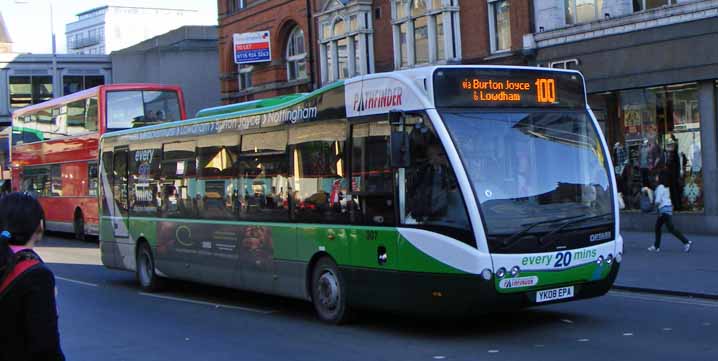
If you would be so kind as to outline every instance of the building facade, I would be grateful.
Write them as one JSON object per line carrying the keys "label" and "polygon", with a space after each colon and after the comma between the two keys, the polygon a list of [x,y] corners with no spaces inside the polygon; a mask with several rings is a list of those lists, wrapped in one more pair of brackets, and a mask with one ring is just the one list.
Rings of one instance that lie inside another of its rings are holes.
{"label": "building facade", "polygon": [[[439,64],[511,64],[526,65],[528,61],[523,52],[523,35],[533,30],[530,0],[282,0],[218,0],[220,23],[220,62],[223,103],[230,103],[314,89],[334,81],[358,75]],[[268,30],[271,35],[271,62],[237,66],[233,58],[233,34]]]}
{"label": "building facade", "polygon": [[113,52],[110,56],[112,63],[112,78],[115,83],[146,82],[179,85],[183,90],[186,108],[188,116],[192,116],[200,109],[218,105],[220,101],[220,82],[217,76],[218,63],[217,32],[217,26],[184,26],[127,48]]}
{"label": "building facade", "polygon": [[67,52],[71,54],[108,54],[113,51],[125,48],[182,26],[192,24],[198,12],[194,10],[132,7],[118,6],[102,6],[77,14],[77,21],[66,24]]}
{"label": "building facade", "polygon": [[[313,88],[313,73],[311,68],[313,43],[311,41],[312,35],[309,18],[310,10],[310,2],[305,0],[218,0],[219,22],[219,59],[222,102],[226,104],[286,94],[309,91]],[[252,33],[254,32],[267,32],[270,43],[269,61],[238,65],[234,58],[234,34]]]}
{"label": "building facade", "polygon": [[536,65],[580,70],[585,75],[590,104],[600,122],[612,150],[617,185],[625,206],[622,217],[622,229],[653,230],[656,215],[640,213],[640,189],[651,184],[661,175],[670,188],[675,222],[679,228],[704,233],[718,233],[718,167],[716,133],[716,113],[718,78],[718,49],[710,44],[718,44],[718,0],[690,1],[661,0],[657,1],[599,0],[591,1],[535,0],[536,32],[524,37],[525,53],[533,57]]}

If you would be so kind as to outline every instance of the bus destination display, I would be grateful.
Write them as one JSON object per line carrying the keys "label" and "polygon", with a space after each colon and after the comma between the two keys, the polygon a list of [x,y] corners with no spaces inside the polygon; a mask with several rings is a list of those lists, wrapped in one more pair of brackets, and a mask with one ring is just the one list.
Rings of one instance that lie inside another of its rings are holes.
{"label": "bus destination display", "polygon": [[510,72],[487,69],[438,69],[434,76],[434,92],[436,107],[540,107],[576,108],[584,106],[583,84],[581,77],[575,74],[541,70],[535,71],[520,69],[511,70]]}

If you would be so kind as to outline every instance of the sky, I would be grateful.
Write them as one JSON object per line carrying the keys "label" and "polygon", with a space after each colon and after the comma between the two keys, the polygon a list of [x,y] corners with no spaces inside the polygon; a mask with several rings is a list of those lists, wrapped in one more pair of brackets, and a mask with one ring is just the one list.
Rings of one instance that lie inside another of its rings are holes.
{"label": "sky", "polygon": [[160,8],[177,8],[199,11],[195,23],[186,25],[212,25],[217,24],[217,0],[67,0],[0,0],[0,9],[13,42],[13,51],[20,53],[52,53],[52,46],[50,8],[53,14],[57,53],[66,53],[65,24],[78,20],[76,14],[94,8],[106,5],[113,5]]}

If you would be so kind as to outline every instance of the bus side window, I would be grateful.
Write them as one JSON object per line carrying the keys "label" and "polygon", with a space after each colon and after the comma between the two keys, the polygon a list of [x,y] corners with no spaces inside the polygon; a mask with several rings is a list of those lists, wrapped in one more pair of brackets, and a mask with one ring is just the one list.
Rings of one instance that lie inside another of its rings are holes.
{"label": "bus side window", "polygon": [[291,183],[292,193],[293,212],[295,219],[303,222],[326,223],[345,223],[349,220],[347,204],[348,183],[345,174],[345,155],[346,121],[338,121],[290,128],[289,143],[294,146],[292,157],[294,163]]}
{"label": "bus side window", "polygon": [[[207,219],[234,219],[233,204],[234,191],[237,187],[237,179],[239,174],[238,165],[238,156],[240,148],[240,136],[236,134],[219,134],[199,138],[197,142],[197,172],[199,180],[199,186],[198,191],[202,198],[202,206],[200,210],[200,217]],[[185,198],[182,194],[178,194],[181,198]]]}
{"label": "bus side window", "polygon": [[283,222],[289,221],[288,181],[289,173],[288,130],[279,131],[244,135],[242,139],[242,145],[239,157],[239,186],[235,191],[235,212],[240,215],[240,219],[245,220]]}
{"label": "bus side window", "polygon": [[88,195],[93,197],[97,196],[98,186],[98,166],[96,162],[89,162],[88,165]]}
{"label": "bus side window", "polygon": [[381,121],[355,125],[352,127],[351,190],[348,200],[351,204],[351,211],[352,223],[356,224],[394,226],[393,173],[390,162],[390,150],[389,146],[390,126],[383,116]]}
{"label": "bus side window", "polygon": [[406,169],[404,224],[409,225],[414,225],[444,234],[471,245],[475,244],[465,204],[453,169],[446,154],[445,149],[428,119],[420,116],[407,116],[405,131],[409,132],[410,162],[410,167]]}
{"label": "bus side window", "polygon": [[[164,143],[161,167],[161,186],[157,201],[163,217],[178,218],[197,218],[201,216],[200,211],[203,207],[202,193],[198,189],[197,180],[196,141],[182,141],[184,142]],[[175,203],[171,204],[174,199]]]}
{"label": "bus side window", "polygon": [[129,201],[130,211],[132,216],[156,216],[158,209],[157,198],[158,198],[160,175],[160,156],[161,150],[158,145],[142,145],[132,147],[129,156],[129,190]]}
{"label": "bus side window", "polygon": [[85,129],[88,131],[98,131],[98,103],[97,98],[93,97],[88,99],[87,98],[87,103],[85,117]]}

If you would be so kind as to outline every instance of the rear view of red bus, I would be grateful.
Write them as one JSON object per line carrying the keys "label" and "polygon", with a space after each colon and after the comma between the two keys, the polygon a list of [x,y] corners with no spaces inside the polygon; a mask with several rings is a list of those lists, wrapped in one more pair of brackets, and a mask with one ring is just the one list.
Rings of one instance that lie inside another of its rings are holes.
{"label": "rear view of red bus", "polygon": [[46,214],[46,226],[47,230],[74,233],[76,239],[84,239],[86,235],[98,235],[98,141],[103,133],[178,120],[186,118],[183,95],[180,87],[155,84],[115,84],[103,85],[27,107],[14,112],[12,117],[11,154],[12,185],[14,191],[32,192],[40,201]]}

